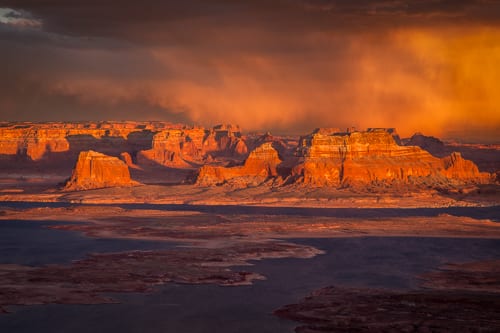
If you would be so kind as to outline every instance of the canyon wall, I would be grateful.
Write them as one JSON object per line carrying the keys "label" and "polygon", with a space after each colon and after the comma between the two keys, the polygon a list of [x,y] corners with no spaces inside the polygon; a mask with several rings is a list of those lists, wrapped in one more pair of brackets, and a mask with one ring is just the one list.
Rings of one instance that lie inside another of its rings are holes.
{"label": "canyon wall", "polygon": [[232,125],[220,125],[209,130],[199,127],[179,129],[170,129],[161,131],[155,134],[152,140],[152,148],[147,150],[140,151],[137,155],[137,160],[138,164],[156,163],[164,166],[176,168],[183,168],[196,167],[204,164],[215,157],[242,157],[246,155],[248,150],[244,140],[242,139],[239,127]]}
{"label": "canyon wall", "polygon": [[57,157],[58,153],[72,153],[77,156],[80,151],[92,149],[118,156],[122,151],[131,151],[145,149],[151,146],[152,134],[165,128],[181,127],[167,122],[91,122],[59,123],[0,123],[0,155],[24,157],[32,161],[39,161]]}
{"label": "canyon wall", "polygon": [[0,155],[4,158],[17,157],[18,161],[49,162],[59,160],[74,161],[80,152],[90,149],[113,156],[117,156],[126,151],[131,157],[134,163],[141,164],[158,164],[164,166],[179,168],[193,167],[204,163],[208,156],[244,157],[248,151],[238,126],[230,125],[219,125],[210,130],[199,127],[192,127],[164,122],[103,122],[59,123],[5,123],[0,123]]}
{"label": "canyon wall", "polygon": [[[114,157],[120,157],[132,171],[136,180],[160,183],[166,178],[179,177],[178,183],[193,179],[199,185],[232,184],[243,186],[268,182],[274,184],[300,184],[311,186],[349,187],[354,186],[391,186],[397,184],[435,187],[459,184],[494,182],[493,175],[479,171],[475,163],[464,158],[464,154],[449,151],[456,146],[441,143],[438,139],[417,134],[411,138],[401,140],[394,129],[371,128],[365,131],[350,129],[343,131],[333,128],[320,128],[299,139],[273,136],[269,133],[263,134],[242,135],[240,127],[233,125],[219,125],[209,129],[174,124],[166,122],[87,122],[65,123],[4,123],[0,124],[0,169],[16,174],[21,169],[69,174],[80,153],[91,150]],[[494,173],[499,171],[498,163],[490,155],[498,159],[498,148],[482,149],[478,159]],[[478,151],[475,147],[462,145],[462,150],[469,156]],[[113,176],[102,171],[102,177]]]}

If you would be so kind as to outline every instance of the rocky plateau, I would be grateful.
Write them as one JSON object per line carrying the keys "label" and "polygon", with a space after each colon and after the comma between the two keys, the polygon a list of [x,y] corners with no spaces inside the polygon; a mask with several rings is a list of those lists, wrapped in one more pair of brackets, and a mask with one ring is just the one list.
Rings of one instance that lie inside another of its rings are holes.
{"label": "rocky plateau", "polygon": [[55,174],[59,177],[71,178],[65,187],[66,191],[138,184],[195,184],[200,187],[220,185],[242,188],[262,185],[274,188],[292,185],[312,187],[330,187],[342,189],[369,190],[376,188],[394,188],[407,187],[451,189],[470,185],[495,183],[500,164],[497,145],[472,147],[468,145],[446,144],[438,139],[419,134],[401,140],[394,129],[374,128],[364,131],[321,128],[299,138],[281,137],[268,134],[243,134],[238,125],[219,125],[209,129],[162,122],[9,123],[0,123],[0,169],[5,178],[14,177],[30,178],[34,174],[44,175]]}
{"label": "rocky plateau", "polygon": [[478,168],[472,161],[464,159],[458,151],[442,158],[434,157],[427,151],[417,146],[403,146],[397,143],[399,139],[393,129],[369,129],[365,131],[340,132],[336,129],[318,129],[309,135],[301,137],[294,156],[281,156],[271,143],[266,143],[252,151],[243,166],[227,167],[216,167],[206,166],[201,169],[196,182],[201,185],[216,185],[226,183],[241,185],[253,185],[262,183],[268,180],[273,180],[273,184],[284,184],[297,183],[313,186],[349,187],[354,186],[387,186],[408,184],[426,186],[450,186],[455,184],[478,183],[487,183],[492,181],[492,175],[486,172],[480,172]]}
{"label": "rocky plateau", "polygon": [[311,134],[301,138],[298,149],[298,154],[302,160],[293,168],[292,175],[298,181],[308,184],[323,186],[345,186],[375,184],[389,185],[398,183],[406,184],[437,185],[457,182],[486,183],[490,181],[491,175],[487,173],[480,173],[477,167],[473,162],[463,159],[460,153],[453,153],[449,156],[440,159],[433,156],[427,151],[417,146],[402,146],[397,144],[393,129],[371,129],[361,132],[337,132],[333,130],[326,131],[319,129]]}

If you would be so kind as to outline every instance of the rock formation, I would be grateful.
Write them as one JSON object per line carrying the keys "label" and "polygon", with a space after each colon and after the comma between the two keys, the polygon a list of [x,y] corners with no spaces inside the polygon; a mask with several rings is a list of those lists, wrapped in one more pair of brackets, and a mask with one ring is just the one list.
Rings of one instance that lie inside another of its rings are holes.
{"label": "rock formation", "polygon": [[474,163],[463,159],[457,154],[441,159],[434,157],[429,153],[416,146],[400,146],[395,142],[392,131],[381,129],[370,129],[364,132],[341,132],[318,130],[300,140],[297,153],[302,161],[293,168],[292,175],[295,181],[316,186],[343,186],[376,184],[390,185],[395,183],[408,184],[435,184],[446,183],[450,181],[487,183],[491,176],[486,173],[480,173]]}
{"label": "rock formation", "polygon": [[460,153],[455,152],[448,156],[441,159],[444,169],[441,173],[450,179],[470,181],[474,182],[474,181],[482,179],[487,173],[483,174],[479,172],[478,168],[473,162],[469,160],[463,159]]}
{"label": "rock formation", "polygon": [[256,135],[252,137],[247,138],[246,142],[249,149],[252,150],[260,146],[265,143],[271,142],[274,148],[278,151],[279,155],[283,157],[288,156],[292,156],[294,151],[296,147],[296,142],[291,148],[280,136],[274,136],[268,132],[262,135]]}
{"label": "rock formation", "polygon": [[206,154],[224,156],[245,156],[248,152],[248,148],[244,140],[242,139],[240,127],[233,125],[217,125],[207,132],[204,140],[202,150],[204,155]]}
{"label": "rock formation", "polygon": [[165,128],[176,128],[181,126],[165,122],[86,122],[64,123],[33,123],[29,122],[19,123],[2,122],[0,126],[0,155],[24,157],[31,161],[38,161],[57,158],[56,154],[67,153],[77,155],[80,151],[92,149],[106,153],[116,155],[124,151],[134,152],[151,146],[152,133],[159,131]]}
{"label": "rock formation", "polygon": [[[200,167],[197,183],[203,184],[239,183],[244,184],[260,183],[269,178],[283,179],[285,184],[296,183],[315,186],[331,186],[335,187],[376,185],[411,184],[438,187],[444,185],[494,181],[491,175],[479,172],[477,167],[498,174],[498,145],[484,146],[447,143],[420,134],[401,140],[394,129],[371,128],[366,131],[342,130],[331,128],[321,128],[299,139],[274,136],[268,133],[263,135],[251,134],[243,136],[239,127],[234,125],[219,125],[209,129],[179,125],[163,122],[104,122],[53,123],[16,123],[0,122],[0,171],[11,173],[34,170],[68,175],[73,165],[67,161],[74,161],[80,152],[92,150],[111,156],[119,156],[129,167],[134,168],[134,176],[143,181],[161,182],[172,175],[184,175],[190,179]],[[168,170],[162,167],[174,168],[180,170]],[[164,176],[162,172],[171,172]]]}
{"label": "rock formation", "polygon": [[138,164],[149,164],[154,163],[168,167],[179,168],[187,168],[206,163],[206,158],[212,158],[212,155],[217,156],[243,156],[247,154],[247,147],[239,131],[239,127],[231,125],[220,125],[208,130],[200,127],[179,129],[170,129],[161,131],[155,134],[152,141],[152,149],[140,151],[137,155]]}
{"label": "rock formation", "polygon": [[442,158],[448,156],[454,152],[459,152],[463,158],[473,161],[481,171],[485,171],[493,173],[500,171],[500,145],[491,143],[489,144],[452,142],[444,142],[434,137],[424,135],[420,133],[416,133],[411,137],[402,140],[402,144],[408,146],[417,146],[431,153],[433,156]]}
{"label": "rock formation", "polygon": [[98,122],[54,123],[16,123],[2,122],[0,126],[0,155],[2,159],[15,157],[19,161],[23,159],[28,162],[63,162],[77,157],[79,152],[92,149],[109,155],[116,156],[123,152],[127,152],[136,163],[146,165],[155,164],[178,168],[188,168],[203,164],[208,156],[224,156],[242,158],[246,156],[248,151],[245,141],[241,136],[240,127],[233,125],[218,125],[211,129],[205,129],[201,127],[189,127],[163,122]]}
{"label": "rock formation", "polygon": [[120,159],[90,150],[86,151],[80,153],[78,160],[71,176],[65,186],[65,190],[84,190],[109,187],[138,185],[138,183],[131,180],[129,170],[126,164]]}
{"label": "rock formation", "polygon": [[[281,177],[288,177],[286,183],[300,183],[305,185],[342,187],[349,186],[389,186],[397,184],[407,184],[431,186],[472,183],[486,183],[492,178],[488,173],[481,173],[473,162],[463,159],[458,152],[441,159],[433,156],[428,152],[416,146],[402,146],[397,143],[398,137],[394,129],[373,128],[362,132],[350,130],[342,133],[337,129],[319,129],[300,139],[295,158],[285,155],[286,149],[280,141],[272,142],[270,135],[257,138],[254,142],[265,141],[259,147],[252,151],[243,166],[232,167],[210,166],[203,166],[198,175],[197,184],[204,185],[222,184],[226,183],[242,185],[261,183],[270,178],[278,178],[278,165],[280,165]],[[276,148],[280,149],[279,154]]]}
{"label": "rock formation", "polygon": [[168,129],[155,134],[152,141],[152,149],[140,151],[137,155],[138,164],[156,163],[165,166],[179,168],[188,167],[191,165],[186,161],[198,159],[200,153],[196,145],[201,146],[204,134],[204,129],[193,129],[189,130],[179,129]]}
{"label": "rock formation", "polygon": [[281,162],[277,151],[273,147],[271,142],[267,142],[258,147],[250,153],[242,166],[229,167],[213,166],[206,165],[201,168],[197,177],[196,183],[199,185],[215,185],[227,183],[234,185],[244,186],[251,184],[260,184],[272,177],[278,177],[277,167]]}
{"label": "rock formation", "polygon": [[426,136],[420,133],[415,133],[412,137],[402,140],[402,144],[406,146],[417,146],[427,151],[433,155],[437,157],[444,157],[446,154],[446,147],[443,141],[442,141],[437,138],[430,136]]}
{"label": "rock formation", "polygon": [[129,168],[140,169],[140,167],[135,164],[131,156],[128,152],[122,152],[119,157]]}

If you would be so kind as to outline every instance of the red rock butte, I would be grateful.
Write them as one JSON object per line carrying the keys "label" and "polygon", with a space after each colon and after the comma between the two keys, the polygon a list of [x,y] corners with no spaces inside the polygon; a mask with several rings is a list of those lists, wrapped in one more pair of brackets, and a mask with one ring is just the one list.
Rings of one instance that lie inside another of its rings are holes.
{"label": "red rock butte", "polygon": [[490,181],[491,175],[487,173],[480,173],[477,167],[473,162],[463,159],[459,153],[454,153],[449,157],[441,159],[433,156],[428,152],[417,146],[402,146],[397,144],[396,139],[399,140],[393,129],[370,129],[366,131],[342,132],[318,130],[300,139],[298,151],[301,161],[293,168],[292,175],[298,182],[321,186],[339,186],[373,184],[384,184],[389,185],[394,183],[413,184],[438,184],[456,182],[486,183]]}
{"label": "red rock butte", "polygon": [[259,176],[259,182],[262,183],[273,178],[283,184],[297,183],[313,186],[327,186],[342,187],[351,186],[408,184],[421,185],[446,185],[470,183],[488,183],[492,176],[488,173],[481,173],[473,162],[463,159],[459,153],[454,153],[450,156],[441,159],[433,156],[428,152],[416,146],[402,146],[397,143],[398,138],[393,129],[370,129],[361,132],[357,131],[340,132],[336,129],[316,129],[313,133],[300,138],[295,157],[288,159],[292,166],[290,173],[282,172],[279,176],[280,158],[269,143],[254,150],[242,166],[226,168],[205,166],[199,172],[197,183],[201,185],[212,185],[226,182],[243,185],[255,182],[255,177]]}
{"label": "red rock butte", "polygon": [[245,186],[249,184],[257,185],[262,183],[271,178],[278,176],[277,167],[281,162],[277,150],[274,149],[271,142],[266,142],[261,145],[252,151],[242,166],[229,167],[213,166],[207,165],[202,167],[199,172],[197,179],[197,184],[202,185],[217,185],[227,183],[231,183],[234,185],[240,185]]}
{"label": "red rock butte", "polygon": [[[350,129],[343,131],[333,128],[320,128],[307,135],[298,138],[260,134],[243,134],[238,125],[218,125],[209,129],[165,122],[102,122],[54,123],[0,123],[0,169],[5,170],[35,170],[68,174],[74,170],[66,189],[82,189],[129,185],[133,182],[130,178],[129,167],[135,180],[146,183],[150,180],[148,172],[152,173],[156,182],[169,178],[172,183],[195,183],[199,186],[227,185],[240,187],[261,185],[282,186],[293,184],[316,187],[324,186],[341,188],[375,186],[385,187],[407,185],[435,188],[495,182],[491,174],[480,171],[474,162],[464,158],[462,154],[482,164],[484,170],[498,173],[498,158],[498,147],[494,146],[482,150],[478,156],[471,147],[447,145],[437,139],[418,134],[408,139],[400,139],[395,130],[390,128],[372,128],[365,131]],[[484,151],[491,153],[485,159]]]}
{"label": "red rock butte", "polygon": [[129,186],[138,185],[138,183],[131,180],[129,170],[125,162],[115,157],[108,156],[94,151],[84,151],[79,154],[78,160],[74,169],[71,177],[65,185],[65,190],[84,190],[109,187],[122,186]]}

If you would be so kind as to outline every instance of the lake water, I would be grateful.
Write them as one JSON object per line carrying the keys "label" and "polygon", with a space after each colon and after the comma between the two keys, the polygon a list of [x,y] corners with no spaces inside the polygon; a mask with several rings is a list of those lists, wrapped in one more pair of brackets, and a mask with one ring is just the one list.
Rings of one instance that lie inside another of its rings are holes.
{"label": "lake water", "polygon": [[429,208],[425,207],[417,208],[334,208],[302,207],[278,207],[250,205],[252,206],[228,205],[173,204],[146,204],[142,203],[110,204],[76,204],[65,202],[27,202],[5,201],[0,202],[1,206],[12,208],[21,209],[45,207],[58,208],[64,208],[80,206],[87,207],[97,206],[102,207],[108,206],[113,207],[120,207],[126,209],[137,209],[175,211],[192,211],[205,213],[222,214],[270,215],[285,215],[315,217],[363,218],[375,217],[379,218],[402,217],[433,217],[443,214],[468,217],[479,219],[490,219],[494,221],[499,221],[500,217],[500,205],[484,207],[464,207],[456,206]]}
{"label": "lake water", "polygon": [[[500,258],[500,240],[488,239],[424,238],[420,237],[361,237],[357,238],[315,239],[295,239],[290,241],[312,245],[327,252],[312,259],[275,259],[254,261],[254,266],[241,268],[265,274],[267,281],[256,281],[252,286],[224,287],[209,285],[189,285],[169,284],[159,287],[151,294],[125,294],[113,295],[122,304],[88,305],[61,305],[57,304],[8,308],[14,313],[0,316],[0,332],[121,332],[125,333],[146,332],[191,332],[195,333],[210,332],[292,332],[296,324],[273,316],[272,311],[280,306],[295,302],[314,290],[329,285],[405,289],[418,287],[416,276],[448,262],[462,262],[496,258]],[[0,221],[0,262],[39,266],[50,263],[68,263],[90,252],[110,252],[134,250],[167,249],[173,247],[174,243],[125,240],[88,238],[76,232],[45,229],[50,222],[12,221]]]}

